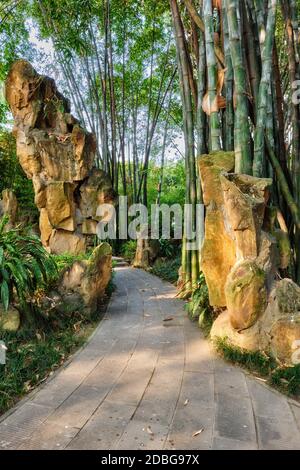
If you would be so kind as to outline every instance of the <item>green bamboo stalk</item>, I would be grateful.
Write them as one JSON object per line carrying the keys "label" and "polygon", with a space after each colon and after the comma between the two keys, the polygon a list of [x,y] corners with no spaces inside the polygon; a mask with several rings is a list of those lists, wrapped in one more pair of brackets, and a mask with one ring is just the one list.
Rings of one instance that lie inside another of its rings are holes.
{"label": "green bamboo stalk", "polygon": [[[198,73],[198,92],[197,115],[197,155],[207,154],[206,133],[206,115],[202,108],[203,98],[205,94],[206,90],[206,65],[205,42],[205,37],[203,32],[199,29],[199,50]],[[200,0],[200,10],[202,13],[203,0]]]}
{"label": "green bamboo stalk", "polygon": [[251,87],[252,97],[253,95],[254,113],[258,98],[259,88],[260,82],[261,72],[260,49],[259,40],[257,32],[258,28],[255,22],[256,15],[255,14],[253,2],[248,2],[248,4],[243,2],[243,11],[245,34],[246,51],[246,55],[248,63],[249,79]]}
{"label": "green bamboo stalk", "polygon": [[300,230],[300,208],[295,201],[291,192],[283,171],[281,167],[280,163],[276,156],[268,139],[265,134],[265,140],[267,148],[269,158],[277,177],[278,182],[280,186],[283,196],[290,210],[294,223],[298,230]]}
{"label": "green bamboo stalk", "polygon": [[268,17],[264,42],[261,38],[262,62],[262,73],[256,110],[257,121],[256,122],[256,127],[254,137],[254,151],[253,174],[257,177],[262,177],[265,173],[265,158],[264,139],[265,121],[268,103],[268,91],[270,84],[273,59],[273,52],[275,29],[277,0],[268,0]]}
{"label": "green bamboo stalk", "polygon": [[[196,24],[202,32],[203,34],[205,31],[205,27],[204,22],[199,14],[196,9],[194,5],[192,0],[184,0],[185,5],[187,8],[191,16]],[[225,62],[224,57],[224,55],[222,51],[218,45],[214,45],[215,54],[221,65],[224,66]]]}
{"label": "green bamboo stalk", "polygon": [[217,66],[214,49],[214,29],[212,4],[212,0],[204,0],[203,4],[203,8],[205,31],[206,58],[207,64],[208,91],[210,114],[209,118],[210,128],[210,151],[217,151],[221,149],[221,141],[220,143],[221,133],[219,115],[217,101]]}
{"label": "green bamboo stalk", "polygon": [[230,151],[234,150],[234,113],[233,98],[234,76],[230,48],[228,22],[226,11],[226,7],[224,2],[222,7],[223,27],[224,49],[225,57],[226,75],[225,86],[226,100],[225,123],[225,134],[224,138],[225,144],[225,150]]}
{"label": "green bamboo stalk", "polygon": [[[196,183],[195,153],[194,138],[194,121],[191,92],[191,88],[189,78],[187,51],[182,22],[176,0],[170,0],[170,4],[174,28],[177,53],[177,58],[180,80],[183,109],[184,134],[185,140],[186,170],[186,202],[191,204],[193,208],[192,224],[195,231],[196,225],[196,202],[197,198]],[[185,269],[185,290],[190,293],[193,287],[197,282],[199,274],[198,263],[198,256],[197,252],[187,251],[184,245],[183,250],[187,252],[183,254],[183,261],[186,265],[181,268]]]}
{"label": "green bamboo stalk", "polygon": [[232,62],[234,73],[236,102],[235,123],[235,171],[239,173],[252,174],[251,140],[248,115],[247,79],[242,49],[240,25],[238,20],[239,0],[226,0],[226,6],[230,43],[230,47]]}
{"label": "green bamboo stalk", "polygon": [[[269,85],[267,101],[266,120],[266,132],[267,138],[269,142],[274,153],[275,153],[275,145],[274,122],[274,112],[275,114],[273,95],[273,90],[272,83],[269,84]],[[273,179],[274,175],[273,172],[273,168],[270,162],[268,160],[266,163],[267,168],[266,175],[267,176]]]}

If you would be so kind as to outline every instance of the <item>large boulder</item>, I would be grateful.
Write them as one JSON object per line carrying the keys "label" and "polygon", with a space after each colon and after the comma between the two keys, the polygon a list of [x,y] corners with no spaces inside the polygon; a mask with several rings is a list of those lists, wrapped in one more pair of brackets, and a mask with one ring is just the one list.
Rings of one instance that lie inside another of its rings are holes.
{"label": "large boulder", "polygon": [[269,196],[272,180],[268,179],[255,178],[247,175],[224,174],[220,176],[221,188],[224,198],[226,217],[230,225],[235,240],[236,254],[237,260],[254,259],[259,255],[260,235],[264,220],[266,206]]}
{"label": "large boulder", "polygon": [[208,155],[201,156],[198,161],[202,187],[204,203],[206,207],[205,230],[205,237],[201,252],[201,267],[205,276],[209,292],[210,304],[215,307],[226,307],[225,288],[226,281],[228,275],[236,261],[235,248],[234,240],[224,217],[224,198],[221,189],[221,184],[220,177],[223,172],[229,172],[234,171],[235,157],[233,152],[219,152]]}
{"label": "large boulder", "polygon": [[49,246],[51,253],[56,254],[61,254],[70,253],[76,255],[86,252],[86,241],[82,234],[78,233],[73,233],[68,231],[60,230],[52,230],[51,235],[49,241]]}
{"label": "large boulder", "polygon": [[80,201],[79,208],[83,217],[86,218],[91,218],[98,221],[97,211],[98,207],[102,204],[115,204],[116,198],[114,191],[113,192],[110,179],[104,171],[95,168],[90,172],[89,176],[80,187]]}
{"label": "large boulder", "polygon": [[290,364],[299,364],[300,338],[300,313],[296,313],[293,315],[288,317],[277,321],[274,325],[270,332],[271,339],[270,348],[272,354],[278,359],[283,362]]}
{"label": "large boulder", "polygon": [[19,329],[21,321],[20,319],[20,315],[19,311],[15,308],[11,306],[10,305],[8,309],[6,312],[0,304],[0,330],[11,332],[15,332]]}
{"label": "large boulder", "polygon": [[59,228],[73,232],[75,229],[75,206],[73,194],[74,193],[75,185],[70,183],[53,181],[47,185],[47,198],[46,209],[48,214],[49,222],[53,228]]}
{"label": "large boulder", "polygon": [[158,240],[144,239],[146,238],[139,237],[137,241],[137,246],[134,260],[133,261],[133,267],[137,268],[146,269],[153,265],[156,259],[158,258],[160,250],[160,245]]}
{"label": "large boulder", "polygon": [[110,245],[106,243],[101,243],[93,252],[89,260],[77,261],[64,273],[60,289],[61,294],[65,296],[66,292],[72,292],[80,295],[87,310],[91,313],[95,312],[99,302],[103,297],[107,286],[111,278],[112,264],[112,251]]}
{"label": "large boulder", "polygon": [[300,288],[290,280],[276,281],[290,265],[291,251],[288,234],[276,228],[275,224],[278,211],[267,206],[273,180],[231,173],[230,164],[230,154],[219,153],[199,158],[200,171],[204,202],[206,209],[205,236],[201,256],[201,266],[204,273],[209,291],[210,304],[214,307],[224,307],[224,311],[218,316],[213,325],[211,335],[213,339],[226,338],[234,345],[250,351],[259,350],[271,352],[279,359],[289,364],[300,355]]}
{"label": "large boulder", "polygon": [[52,253],[60,254],[66,252],[75,254],[84,251],[90,236],[96,233],[97,210],[100,205],[106,203],[115,204],[116,197],[109,178],[104,172],[95,168],[96,139],[94,135],[86,131],[70,113],[70,103],[57,89],[55,83],[51,78],[39,75],[26,60],[18,60],[12,66],[5,83],[5,95],[14,118],[14,133],[17,145],[17,154],[21,165],[28,178],[32,179],[35,193],[35,202],[40,212],[40,228],[43,245]]}
{"label": "large boulder", "polygon": [[267,307],[263,313],[253,325],[247,329],[239,330],[232,326],[231,315],[228,310],[224,311],[214,322],[211,332],[211,337],[213,341],[220,339],[225,339],[233,345],[248,351],[264,351],[272,354],[279,360],[288,365],[295,365],[299,359],[300,339],[300,288],[291,279],[284,279],[275,283],[272,290],[269,295]]}
{"label": "large boulder", "polygon": [[226,340],[228,343],[247,351],[257,351],[265,348],[268,344],[261,344],[261,336],[260,327],[259,323],[254,324],[251,328],[243,330],[238,330],[234,328],[231,323],[231,319],[228,310],[226,310],[220,314],[214,322],[212,328],[210,332],[210,337],[213,343],[219,340]]}
{"label": "large boulder", "polygon": [[227,308],[229,312],[231,324],[235,329],[240,330],[246,329],[252,326],[264,312],[267,304],[266,276],[264,271],[258,267],[256,263],[248,260],[237,263],[228,276],[225,289],[226,301]]}
{"label": "large boulder", "polygon": [[12,190],[8,189],[6,189],[2,191],[2,200],[0,200],[0,217],[6,214],[9,218],[9,222],[7,226],[12,227],[16,224],[18,209],[18,204],[17,199],[15,194]]}

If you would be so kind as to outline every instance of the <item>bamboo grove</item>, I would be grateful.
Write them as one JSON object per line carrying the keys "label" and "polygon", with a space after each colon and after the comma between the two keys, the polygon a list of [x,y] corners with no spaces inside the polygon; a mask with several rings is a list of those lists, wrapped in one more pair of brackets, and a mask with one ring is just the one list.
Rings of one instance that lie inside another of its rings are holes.
{"label": "bamboo grove", "polygon": [[[196,156],[221,150],[234,151],[236,172],[261,177],[270,177],[274,179],[272,203],[277,209],[278,222],[283,229],[289,232],[294,252],[294,262],[292,275],[300,281],[300,193],[299,189],[300,175],[299,133],[300,129],[299,110],[299,84],[300,70],[299,55],[300,51],[299,34],[299,3],[292,0],[183,0],[170,0],[182,99],[186,153],[187,202],[201,202],[201,191],[196,174]],[[182,270],[183,282],[188,292],[196,283],[201,265],[198,253],[184,252]]]}
{"label": "bamboo grove", "polygon": [[[186,185],[186,200],[193,208],[194,231],[196,228],[196,204],[202,202],[201,189],[196,162],[197,157],[210,152],[235,151],[235,172],[274,179],[272,205],[276,208],[278,223],[289,234],[294,256],[290,274],[300,282],[300,35],[300,0],[80,0],[7,0],[0,9],[2,33],[5,37],[4,68],[0,70],[0,80],[4,76],[10,63],[20,51],[19,43],[27,41],[26,55],[30,58],[30,45],[23,26],[25,13],[38,26],[41,37],[51,40],[54,48],[53,73],[63,77],[63,84],[81,121],[96,134],[98,142],[97,164],[110,174],[114,188],[120,194],[128,195],[130,202],[148,203],[148,178],[150,162],[158,146],[160,174],[156,200],[160,204],[165,172],[165,156],[168,148],[178,146],[177,136],[184,135],[184,150]],[[181,284],[183,295],[188,295],[197,283],[201,269],[200,250],[188,251],[183,237]]]}

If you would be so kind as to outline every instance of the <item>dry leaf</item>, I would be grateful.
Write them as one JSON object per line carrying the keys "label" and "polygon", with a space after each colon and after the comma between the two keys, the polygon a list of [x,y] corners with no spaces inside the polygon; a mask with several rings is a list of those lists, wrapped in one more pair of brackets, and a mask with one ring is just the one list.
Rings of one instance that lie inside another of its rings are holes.
{"label": "dry leaf", "polygon": [[195,437],[201,434],[204,430],[204,428],[203,428],[199,430],[194,433],[192,437]]}
{"label": "dry leaf", "polygon": [[31,381],[26,381],[24,384],[24,391],[27,392],[31,391],[33,388],[33,387],[30,382]]}
{"label": "dry leaf", "polygon": [[167,322],[171,321],[175,318],[172,317],[168,317],[166,318],[162,321]]}
{"label": "dry leaf", "polygon": [[150,426],[148,426],[147,429],[148,435],[149,433],[152,437],[154,434]]}
{"label": "dry leaf", "polygon": [[185,406],[189,403],[189,399],[186,399],[184,403],[184,407]]}

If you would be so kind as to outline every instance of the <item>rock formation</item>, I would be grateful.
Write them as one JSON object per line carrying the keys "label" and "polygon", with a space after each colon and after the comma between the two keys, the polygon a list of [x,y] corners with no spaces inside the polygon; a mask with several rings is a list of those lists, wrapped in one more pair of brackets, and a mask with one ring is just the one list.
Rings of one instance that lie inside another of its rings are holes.
{"label": "rock formation", "polygon": [[201,252],[202,267],[209,290],[210,305],[224,309],[214,323],[211,333],[213,339],[225,337],[233,344],[247,350],[261,350],[270,352],[285,363],[295,363],[295,352],[300,346],[300,289],[291,279],[282,279],[277,275],[280,269],[286,269],[289,264],[291,252],[287,235],[275,227],[274,210],[268,207],[268,203],[272,180],[255,178],[250,176],[233,174],[234,158],[232,153],[219,152],[199,158],[199,164],[204,200],[206,208],[205,238]]}
{"label": "rock formation", "polygon": [[[101,243],[93,252],[90,259],[88,260],[77,261],[64,273],[59,291],[66,303],[67,299],[67,296],[72,294],[74,300],[74,293],[81,299],[84,310],[91,314],[97,311],[98,303],[103,297],[107,286],[111,278],[112,254],[111,246],[107,243]],[[73,302],[71,298],[71,306]]]}
{"label": "rock formation", "polygon": [[138,237],[137,242],[137,246],[134,260],[133,261],[133,267],[137,268],[146,269],[153,265],[155,261],[158,257],[160,250],[160,245],[158,240],[154,239],[145,239],[142,237]]}
{"label": "rock formation", "polygon": [[32,179],[35,195],[35,202],[40,211],[40,228],[43,245],[50,251],[57,254],[67,252],[76,254],[85,250],[89,238],[95,234],[98,221],[97,208],[100,203],[115,203],[115,197],[109,178],[104,172],[94,167],[96,144],[94,135],[86,131],[70,113],[70,102],[59,93],[54,82],[51,78],[39,75],[27,61],[19,60],[13,64],[6,81],[5,94],[15,120],[14,133],[17,144],[17,154],[21,165],[28,178]]}
{"label": "rock formation", "polygon": [[1,304],[0,306],[0,330],[11,332],[16,332],[19,328],[21,323],[20,314],[18,310],[12,306],[9,306],[8,310],[6,312],[3,308]]}
{"label": "rock formation", "polygon": [[16,223],[18,210],[18,204],[16,196],[12,190],[6,189],[2,191],[2,200],[0,200],[0,217],[4,216],[2,215],[7,215],[9,218],[9,222],[7,226],[7,228],[14,227]]}

